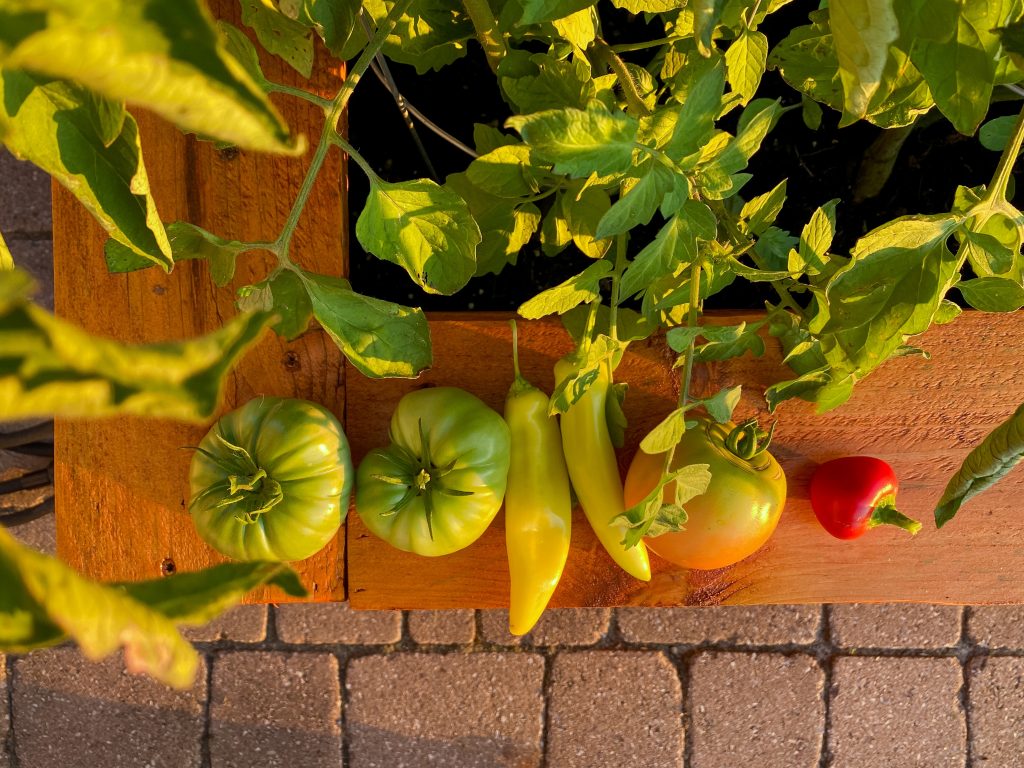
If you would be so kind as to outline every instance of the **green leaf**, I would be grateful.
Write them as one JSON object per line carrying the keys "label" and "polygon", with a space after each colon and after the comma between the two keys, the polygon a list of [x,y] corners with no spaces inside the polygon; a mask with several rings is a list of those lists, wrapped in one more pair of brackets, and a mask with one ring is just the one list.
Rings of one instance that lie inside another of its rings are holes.
{"label": "green leaf", "polygon": [[778,382],[769,386],[765,392],[765,397],[769,411],[773,413],[783,401],[796,397],[801,397],[820,390],[824,386],[832,379],[824,366],[820,369],[807,372],[794,379]]}
{"label": "green leaf", "polygon": [[241,8],[242,22],[254,31],[261,45],[269,52],[280,57],[305,78],[309,78],[312,71],[314,50],[310,27],[282,13],[276,6],[275,0],[240,0]]}
{"label": "green leaf", "polygon": [[728,73],[728,79],[733,91],[739,94],[741,98],[740,104],[745,105],[754,97],[765,71],[768,51],[768,41],[763,33],[748,29],[744,29],[728,48],[725,55],[725,60]]}
{"label": "green leaf", "polygon": [[[414,0],[399,18],[392,33],[385,40],[382,51],[387,58],[393,61],[414,66],[418,74],[442,68],[466,54],[466,41],[474,37],[472,22],[461,7],[445,0]],[[353,59],[367,43],[365,32],[360,26],[356,26],[348,42],[338,56],[343,59]],[[362,6],[379,27],[394,5],[388,0],[364,0]]]}
{"label": "green leaf", "polygon": [[[130,598],[119,590],[86,580],[55,559],[21,546],[6,531],[0,530],[0,569],[13,573],[22,604],[8,607],[5,599],[0,598],[0,624],[9,628],[0,632],[0,637],[6,650],[26,650],[55,641],[53,627],[75,639],[86,657],[97,661],[123,647],[126,665],[130,671],[146,673],[167,684],[179,688],[187,688],[194,680],[199,661],[197,653],[179,634],[170,620]],[[5,577],[5,592],[9,582]]]}
{"label": "green leaf", "polygon": [[648,224],[668,193],[674,189],[678,177],[685,187],[685,179],[655,160],[648,160],[638,182],[619,198],[602,217],[598,223],[595,235],[598,239],[609,238],[628,231],[637,226]]}
{"label": "green leaf", "polygon": [[[714,122],[721,106],[725,80],[725,75],[721,59],[715,58],[705,62],[700,61],[685,71],[693,79],[686,82],[686,93],[682,104],[678,109],[678,115],[672,135],[664,150],[673,160],[681,161],[698,153],[714,129]],[[685,170],[692,166],[688,163],[684,163]]]}
{"label": "green leaf", "polygon": [[743,324],[732,326],[704,326],[701,333],[708,341],[694,349],[694,358],[696,362],[722,361],[743,355],[749,352],[758,357],[765,353],[765,344],[758,331],[763,323]]}
{"label": "green leaf", "polygon": [[1024,20],[1018,20],[1003,27],[999,27],[994,30],[998,35],[1003,46],[1005,52],[1017,67],[1024,67]]}
{"label": "green leaf", "polygon": [[96,109],[96,100],[79,86],[59,81],[48,81],[22,72],[0,71],[0,136],[14,154],[37,165],[71,191],[111,236],[142,257],[169,270],[172,265],[171,250],[150,191],[135,121],[129,116],[123,121],[120,137],[108,144],[99,129],[102,119]]}
{"label": "green leaf", "polygon": [[286,564],[254,561],[224,563],[195,572],[177,573],[167,577],[145,581],[124,583],[119,585],[128,596],[178,624],[201,625],[213,619],[237,603],[251,590],[262,585],[275,585],[289,595],[303,598],[307,593],[296,573]]}
{"label": "green leaf", "polygon": [[[578,360],[571,374],[557,383],[550,399],[549,415],[563,414],[578,401],[601,375],[603,371],[614,368],[621,357],[625,344],[614,340],[603,334],[598,334],[593,343],[586,348],[586,354],[582,361]],[[606,403],[606,420],[608,415],[608,407]]]}
{"label": "green leaf", "polygon": [[[206,259],[210,264],[211,274],[216,284],[222,287],[230,283],[234,275],[236,256],[245,249],[245,245],[237,241],[227,240],[189,223],[179,221],[167,225],[166,230],[174,262],[196,259]],[[153,266],[152,262],[140,256],[112,238],[105,243],[104,250],[108,271],[112,273],[125,273]]]}
{"label": "green leaf", "polygon": [[504,133],[497,128],[484,124],[478,123],[474,123],[473,130],[473,142],[477,152],[481,155],[486,154],[501,146],[506,146],[518,144],[517,140],[514,136]]}
{"label": "green leaf", "polygon": [[641,440],[640,449],[645,453],[653,455],[667,452],[678,444],[686,431],[686,424],[685,415],[688,408],[677,408],[671,412]]}
{"label": "green leaf", "polygon": [[44,416],[95,417],[119,413],[197,421],[208,419],[216,410],[223,379],[229,369],[259,337],[270,318],[264,314],[238,315],[216,332],[189,341],[143,345],[127,345],[94,336],[42,310],[27,300],[28,277],[22,272],[0,272],[0,412],[7,418]]}
{"label": "green leaf", "polygon": [[646,288],[655,280],[663,276],[675,274],[680,268],[693,262],[698,256],[697,239],[713,240],[717,230],[717,223],[714,216],[704,203],[688,200],[679,211],[661,228],[653,241],[640,251],[624,272],[620,285],[620,295],[625,298],[632,296]]}
{"label": "green leaf", "polygon": [[223,39],[225,51],[243,67],[250,78],[264,90],[268,89],[268,83],[262,70],[256,48],[247,35],[237,27],[224,21],[218,21],[216,26]]}
{"label": "green leaf", "polygon": [[1005,116],[992,119],[983,124],[979,131],[979,142],[987,149],[998,152],[1002,152],[1008,143],[1017,119],[1017,116]]}
{"label": "green leaf", "polygon": [[12,271],[16,268],[11,253],[6,244],[1,233],[0,234],[0,272],[7,271]]}
{"label": "green leaf", "polygon": [[700,169],[699,182],[704,189],[707,196],[713,199],[723,199],[739,191],[740,185],[751,177],[737,173],[744,169],[753,155],[759,148],[781,113],[779,103],[776,99],[769,102],[747,119],[744,125],[713,161]]}
{"label": "green leaf", "polygon": [[635,140],[638,128],[637,120],[621,111],[611,112],[599,102],[591,101],[585,111],[576,109],[549,110],[530,115],[512,117],[507,122],[508,126],[520,132],[525,142],[535,149],[538,157],[552,163],[556,173],[584,179],[592,173],[600,175],[625,172],[631,168]]}
{"label": "green leaf", "polygon": [[815,276],[826,272],[830,260],[828,252],[836,232],[836,206],[840,200],[834,199],[814,211],[809,222],[802,230],[798,250],[791,253],[788,265],[789,273],[794,274],[806,273]]}
{"label": "green leaf", "polygon": [[237,305],[240,310],[274,312],[273,329],[286,340],[293,340],[306,331],[312,316],[312,306],[305,286],[301,279],[293,270],[281,270],[271,277],[257,284],[245,286],[239,289]]}
{"label": "green leaf", "polygon": [[560,59],[550,54],[543,53],[529,54],[524,51],[513,50],[502,61],[498,68],[497,75],[502,89],[508,98],[521,114],[526,114],[568,107],[583,109],[596,93],[590,66],[584,58],[574,56],[568,59]]}
{"label": "green leaf", "polygon": [[539,209],[531,202],[512,207],[509,200],[489,194],[472,184],[464,174],[451,174],[445,183],[465,200],[474,219],[480,228],[483,238],[477,249],[477,259],[476,274],[499,273],[506,264],[515,264],[520,250],[527,245],[540,226],[541,216]]}
{"label": "green leaf", "polygon": [[519,25],[528,25],[563,18],[593,5],[596,0],[518,0],[524,12],[519,20]]}
{"label": "green leaf", "polygon": [[959,282],[956,286],[960,291],[967,303],[978,310],[988,312],[1012,312],[1024,307],[1024,287],[1019,282],[1001,277],[983,277]]}
{"label": "green leaf", "polygon": [[357,21],[361,4],[360,0],[303,0],[299,19],[313,27],[324,42],[328,50],[336,57],[343,58],[342,53],[358,25]]}
{"label": "green leaf", "polygon": [[810,130],[815,131],[820,129],[823,116],[823,111],[820,104],[802,93],[801,98],[801,115],[804,123]]}
{"label": "green leaf", "polygon": [[[651,336],[657,329],[657,325],[642,314],[627,307],[619,306],[617,314],[617,338],[622,342],[642,340]],[[562,324],[578,346],[583,336],[590,307],[586,305],[581,305],[561,315]],[[597,320],[595,326],[597,333],[610,334],[610,308],[602,303],[598,308]]]}
{"label": "green leaf", "polygon": [[648,13],[664,13],[678,10],[681,4],[680,0],[611,0],[613,6],[627,11],[633,14]]}
{"label": "green leaf", "polygon": [[[624,521],[628,527],[623,543],[627,548],[638,544],[642,538],[680,530],[688,517],[681,505],[695,497],[706,492],[711,480],[711,473],[707,464],[691,464],[666,474],[644,499],[615,518]],[[673,485],[672,493],[676,504],[664,504],[665,489]]]}
{"label": "green leaf", "polygon": [[610,248],[612,241],[597,239],[597,229],[600,221],[609,210],[611,205],[607,192],[598,187],[587,187],[577,194],[572,193],[579,185],[575,185],[562,194],[559,199],[563,221],[571,240],[581,252],[594,259],[602,258]]}
{"label": "green leaf", "polygon": [[625,434],[628,423],[623,407],[628,388],[628,384],[624,382],[610,384],[606,401],[606,422],[608,427],[610,440],[615,448],[622,448],[625,443]]}
{"label": "green leaf", "polygon": [[702,401],[704,407],[710,416],[717,422],[723,424],[731,420],[734,411],[740,400],[742,387],[738,385],[730,388],[724,388],[716,392],[713,396]]}
{"label": "green leaf", "polygon": [[753,198],[745,203],[741,210],[740,219],[745,222],[747,232],[756,235],[761,235],[773,224],[781,211],[786,198],[787,190],[787,181],[785,179],[769,192]]}
{"label": "green leaf", "polygon": [[581,51],[585,51],[596,39],[598,32],[597,28],[598,20],[595,12],[592,8],[587,7],[562,18],[553,20],[553,25],[560,36]]}
{"label": "green leaf", "polygon": [[895,6],[904,34],[915,40],[915,45],[907,48],[911,59],[926,80],[936,104],[957,130],[966,135],[973,135],[988,111],[996,75],[996,64],[1001,45],[999,36],[995,29],[1007,20],[1013,12],[1020,13],[1018,0],[994,0],[982,3],[964,0],[936,3],[925,0],[900,0]]}
{"label": "green leaf", "polygon": [[955,303],[947,299],[943,299],[933,321],[937,325],[943,325],[953,321],[964,311]]}
{"label": "green leaf", "polygon": [[[769,66],[778,69],[787,83],[812,99],[825,104],[840,112],[844,110],[845,96],[827,10],[811,12],[812,24],[794,28],[786,38],[773,49],[769,57]],[[900,21],[901,37],[890,48],[879,84],[870,100],[865,117],[868,121],[883,128],[908,125],[935,105],[929,88],[920,72],[904,51],[917,44],[912,36],[908,36]]]}
{"label": "green leaf", "polygon": [[822,332],[831,336],[826,353],[832,363],[863,376],[882,363],[912,336],[927,331],[945,294],[957,280],[961,260],[951,254],[946,242],[960,224],[960,218],[951,214],[898,218],[877,228],[860,239],[852,252],[853,259],[831,279],[826,289],[827,313],[821,311]]}
{"label": "green leaf", "polygon": [[831,0],[828,6],[829,19],[844,95],[844,125],[865,117],[869,109],[871,99],[878,90],[888,56],[889,45],[899,37],[899,26],[893,7],[893,0]]}
{"label": "green leaf", "polygon": [[718,24],[725,0],[692,0],[691,5],[693,12],[693,28],[694,38],[697,44],[699,52],[704,56],[710,56],[712,49],[712,38],[715,28]]}
{"label": "green leaf", "polygon": [[7,53],[0,46],[0,65],[9,73],[21,69],[73,81],[113,101],[123,101],[150,109],[183,129],[252,150],[292,154],[304,152],[304,143],[291,140],[282,118],[244,66],[229,54],[206,6],[197,0],[141,0],[111,4],[102,0],[33,0],[33,7],[47,12],[46,28],[25,37]]}
{"label": "green leaf", "polygon": [[499,147],[480,156],[471,162],[466,171],[467,176],[472,183],[484,191],[495,196],[510,198],[526,197],[537,194],[545,186],[553,186],[557,181],[550,171],[533,160],[531,149],[525,145],[516,144]]}
{"label": "green leaf", "polygon": [[526,319],[536,319],[551,314],[562,314],[583,303],[588,303],[600,298],[600,281],[611,273],[613,267],[608,261],[600,260],[588,266],[584,271],[555,287],[542,292],[520,306],[518,310],[519,315]]}
{"label": "green leaf", "polygon": [[935,509],[936,526],[940,528],[955,516],[963,503],[989,488],[1003,477],[1024,458],[1024,404],[1012,416],[993,430],[980,444],[970,451],[960,468],[949,481]]}
{"label": "green leaf", "polygon": [[739,276],[751,282],[774,282],[790,278],[791,274],[789,270],[761,270],[747,266],[731,256],[727,261],[729,268]]}
{"label": "green leaf", "polygon": [[431,366],[432,358],[429,326],[421,309],[408,307],[362,295],[353,291],[346,280],[305,272],[304,279],[315,317],[353,365],[365,375],[372,378],[390,377],[414,378]]}
{"label": "green leaf", "polygon": [[366,204],[356,223],[356,237],[366,250],[379,258],[402,266],[427,293],[451,295],[463,287],[476,272],[476,249],[482,237],[465,201],[455,192],[428,179],[394,183],[372,179]]}

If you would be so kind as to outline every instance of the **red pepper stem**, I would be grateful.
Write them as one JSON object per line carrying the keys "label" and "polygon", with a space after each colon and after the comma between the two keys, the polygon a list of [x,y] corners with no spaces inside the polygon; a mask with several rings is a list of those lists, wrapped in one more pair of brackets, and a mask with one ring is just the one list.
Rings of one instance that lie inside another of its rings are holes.
{"label": "red pepper stem", "polygon": [[899,527],[914,535],[918,533],[922,526],[920,522],[909,517],[898,511],[895,507],[895,498],[889,497],[880,502],[874,509],[867,525],[869,529],[885,524]]}

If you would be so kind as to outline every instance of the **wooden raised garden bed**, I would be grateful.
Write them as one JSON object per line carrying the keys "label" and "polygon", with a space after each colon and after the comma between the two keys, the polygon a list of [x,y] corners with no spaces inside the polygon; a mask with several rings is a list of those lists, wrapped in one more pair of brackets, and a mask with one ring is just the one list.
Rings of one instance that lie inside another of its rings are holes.
{"label": "wooden raised garden bed", "polygon": [[[973,603],[1024,602],[1024,534],[1019,507],[1024,496],[1024,473],[1012,474],[938,533],[929,521],[934,503],[967,451],[1007,415],[1008,404],[1024,401],[1024,376],[1020,376],[1024,315],[966,314],[951,325],[934,329],[919,340],[932,359],[905,358],[889,363],[859,386],[850,403],[822,418],[805,402],[784,404],[773,450],[789,476],[789,499],[778,530],[765,548],[732,568],[690,573],[653,558],[654,578],[645,585],[614,567],[577,509],[568,566],[551,605],[690,605],[870,601]],[[187,512],[189,451],[208,427],[122,417],[103,421],[58,421],[56,435],[58,555],[88,576],[109,580],[142,579],[177,570],[195,570],[223,559],[198,539]],[[231,409],[260,394],[295,396],[321,402],[343,418],[356,461],[385,440],[389,415],[402,393],[427,384],[454,384],[468,389],[499,410],[511,379],[509,334],[505,315],[469,313],[432,317],[435,368],[419,380],[369,381],[345,366],[339,351],[319,329],[290,344],[270,333],[248,354],[227,382],[224,409]],[[107,275],[103,259],[104,232],[64,189],[54,188],[54,235],[57,312],[91,331],[134,343],[189,337],[213,330],[233,313],[233,290],[214,287],[204,262],[183,262],[170,276],[154,269],[123,275]],[[315,601],[350,599],[355,608],[437,608],[505,606],[508,586],[501,516],[476,544],[451,556],[429,560],[400,552],[369,534],[354,513],[332,545],[296,567]],[[303,162],[216,150],[143,113],[139,120],[149,172],[163,216],[191,221],[227,237],[273,239],[303,177]],[[816,462],[851,453],[868,453],[890,461],[901,479],[900,507],[927,524],[914,540],[900,530],[879,530],[851,544],[832,539],[817,525],[806,498],[807,481]],[[295,260],[322,273],[347,274],[343,163],[335,152],[317,184],[292,246]],[[634,344],[616,376],[630,384],[627,408],[630,424],[623,466],[644,433],[674,406],[677,383],[662,341]],[[779,347],[770,339],[765,357],[697,367],[696,387],[709,393],[722,385],[742,384],[746,390],[737,415],[752,415],[764,405],[759,392],[778,377]],[[521,323],[523,373],[550,391],[553,364],[571,345],[558,322]],[[318,135],[323,114],[306,103],[284,98],[278,102],[290,125],[309,136]],[[268,265],[252,255],[240,259],[234,288],[262,278]],[[265,56],[263,66],[273,80],[293,83],[297,75],[279,61]],[[338,72],[319,67],[316,85],[325,94],[335,91]],[[283,595],[264,588],[249,597],[254,602],[281,601]],[[718,316],[722,323],[753,316]]]}

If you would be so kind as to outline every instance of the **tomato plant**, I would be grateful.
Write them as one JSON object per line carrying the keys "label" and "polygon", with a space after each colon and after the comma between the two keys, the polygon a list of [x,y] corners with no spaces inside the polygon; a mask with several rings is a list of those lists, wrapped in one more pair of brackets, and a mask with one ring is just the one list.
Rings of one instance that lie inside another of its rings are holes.
{"label": "tomato plant", "polygon": [[298,561],[309,557],[324,547],[336,534],[347,512],[353,473],[347,438],[338,420],[323,406],[302,400],[261,396],[222,416],[202,440],[193,457],[189,477],[192,493],[189,509],[200,536],[216,550],[236,560]]}
{"label": "tomato plant", "polygon": [[915,534],[921,529],[921,523],[906,516],[896,509],[895,500],[899,485],[895,472],[887,462],[871,456],[847,456],[825,462],[816,469],[810,484],[810,497],[812,508],[821,525],[832,535],[840,539],[855,539],[878,525],[894,525]]}
{"label": "tomato plant", "polygon": [[510,442],[509,430],[502,417],[470,393],[451,387],[435,387],[413,391],[401,399],[390,421],[390,446],[371,451],[359,464],[356,488],[356,511],[369,530],[400,549],[426,556],[446,555],[470,545],[484,532],[502,505],[509,470]]}
{"label": "tomato plant", "polygon": [[[764,544],[775,530],[785,503],[787,487],[784,471],[764,446],[743,449],[739,444],[742,431],[756,428],[751,425],[720,424],[705,416],[685,433],[677,445],[670,466],[674,471],[688,464],[708,465],[711,478],[706,490],[687,502],[685,530],[665,533],[647,540],[648,547],[658,555],[680,566],[697,569],[714,569],[731,565],[752,554]],[[633,458],[625,482],[625,504],[630,507],[639,503],[659,485],[666,456],[639,450]],[[675,497],[674,483],[663,488],[664,501],[672,503]]]}

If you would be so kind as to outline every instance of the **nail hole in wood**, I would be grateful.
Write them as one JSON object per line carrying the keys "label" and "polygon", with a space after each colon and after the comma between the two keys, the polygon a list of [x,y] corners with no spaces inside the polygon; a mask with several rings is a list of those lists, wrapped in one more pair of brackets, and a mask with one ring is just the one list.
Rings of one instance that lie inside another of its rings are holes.
{"label": "nail hole in wood", "polygon": [[217,151],[219,158],[225,161],[234,161],[239,155],[239,150],[234,147],[227,147]]}
{"label": "nail hole in wood", "polygon": [[288,370],[297,370],[302,366],[298,354],[293,351],[288,351],[284,357],[284,367]]}
{"label": "nail hole in wood", "polygon": [[174,574],[176,571],[176,566],[172,558],[166,558],[161,562],[160,571],[163,576],[168,576]]}

